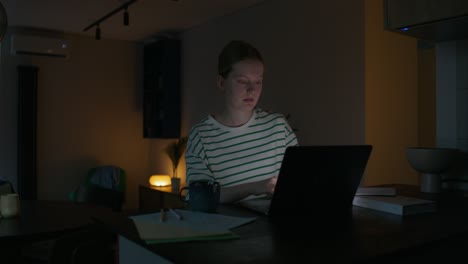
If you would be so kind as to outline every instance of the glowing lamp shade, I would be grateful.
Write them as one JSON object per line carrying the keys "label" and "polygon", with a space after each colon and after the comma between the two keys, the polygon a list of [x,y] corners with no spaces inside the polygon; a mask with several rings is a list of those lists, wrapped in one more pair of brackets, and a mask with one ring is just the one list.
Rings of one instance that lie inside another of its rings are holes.
{"label": "glowing lamp shade", "polygon": [[152,175],[151,177],[150,175],[149,181],[150,185],[155,186],[167,186],[171,185],[171,180],[170,176],[166,175]]}

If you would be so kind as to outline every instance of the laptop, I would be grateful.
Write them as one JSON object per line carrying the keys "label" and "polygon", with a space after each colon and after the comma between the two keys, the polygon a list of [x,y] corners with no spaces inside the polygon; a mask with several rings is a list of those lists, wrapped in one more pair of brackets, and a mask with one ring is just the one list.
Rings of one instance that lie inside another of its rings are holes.
{"label": "laptop", "polygon": [[319,145],[315,146],[292,146],[287,148],[281,166],[274,193],[271,197],[262,197],[242,200],[237,202],[242,206],[267,215],[271,217],[298,215],[310,215],[317,211],[329,213],[350,213],[352,206],[352,201],[361,181],[372,150],[372,145]]}

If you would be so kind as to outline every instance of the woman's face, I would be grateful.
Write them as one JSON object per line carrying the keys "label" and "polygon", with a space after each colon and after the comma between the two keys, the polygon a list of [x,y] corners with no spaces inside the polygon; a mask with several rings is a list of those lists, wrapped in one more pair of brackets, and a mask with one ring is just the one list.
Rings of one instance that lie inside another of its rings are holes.
{"label": "woman's face", "polygon": [[264,67],[262,62],[255,60],[244,60],[238,62],[233,65],[232,70],[225,79],[221,76],[218,77],[218,87],[224,92],[226,107],[232,110],[241,111],[252,111],[255,107],[262,91]]}

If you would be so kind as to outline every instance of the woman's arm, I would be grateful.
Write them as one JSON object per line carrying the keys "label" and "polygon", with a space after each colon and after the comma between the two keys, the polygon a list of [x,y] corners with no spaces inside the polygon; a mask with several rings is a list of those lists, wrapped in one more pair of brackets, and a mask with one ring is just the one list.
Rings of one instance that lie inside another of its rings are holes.
{"label": "woman's arm", "polygon": [[250,195],[273,194],[276,183],[277,176],[271,178],[254,182],[242,184],[230,187],[222,187],[220,191],[220,203],[229,203],[238,201],[247,197]]}

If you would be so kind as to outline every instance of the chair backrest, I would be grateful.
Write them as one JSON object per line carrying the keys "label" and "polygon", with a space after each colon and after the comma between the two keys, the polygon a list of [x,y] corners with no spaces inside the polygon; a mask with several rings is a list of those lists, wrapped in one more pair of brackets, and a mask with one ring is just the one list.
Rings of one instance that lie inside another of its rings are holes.
{"label": "chair backrest", "polygon": [[105,166],[101,166],[92,168],[88,171],[87,177],[85,181],[87,185],[95,185],[99,186],[103,188],[115,190],[122,192],[124,201],[125,201],[126,181],[126,175],[125,171],[121,168],[117,166],[113,165],[109,165]]}
{"label": "chair backrest", "polygon": [[[121,193],[118,197],[122,197],[120,202],[125,203],[126,183],[126,175],[125,171],[121,168],[117,166],[111,165],[107,166],[102,166],[91,168],[88,172],[84,180],[76,190],[69,193],[70,200],[77,201],[77,193],[79,188],[83,188],[83,186],[92,186],[115,191]],[[80,191],[83,192],[83,190]]]}
{"label": "chair backrest", "polygon": [[14,193],[14,189],[12,184],[10,183],[12,182],[0,180],[0,195],[5,194]]}

